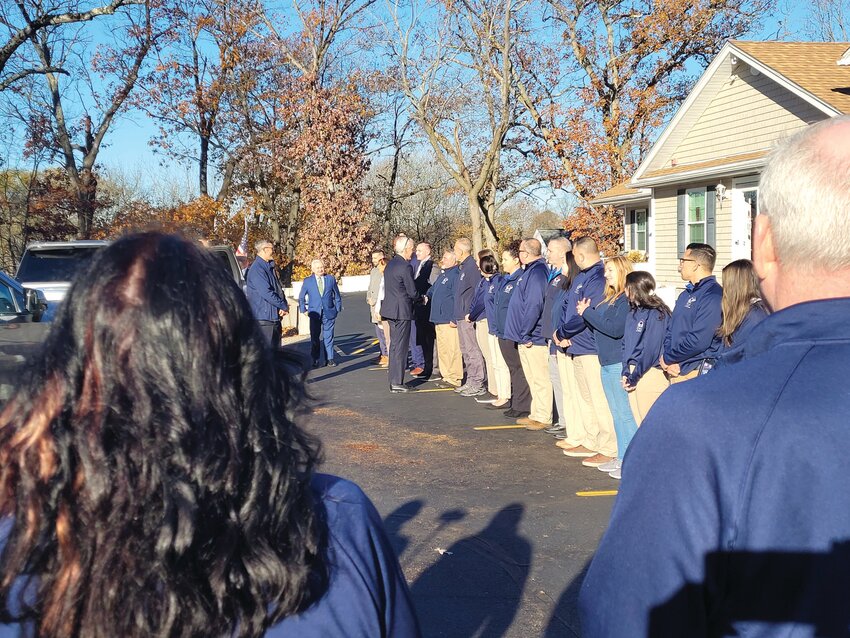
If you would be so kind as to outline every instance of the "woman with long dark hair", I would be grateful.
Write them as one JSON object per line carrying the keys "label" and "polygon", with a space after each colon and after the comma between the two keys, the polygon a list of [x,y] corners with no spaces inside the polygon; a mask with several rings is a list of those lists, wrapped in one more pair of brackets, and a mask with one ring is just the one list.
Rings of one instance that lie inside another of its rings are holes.
{"label": "woman with long dark hair", "polygon": [[316,475],[319,443],[293,423],[301,408],[300,380],[287,369],[287,361],[264,341],[241,290],[222,273],[215,257],[180,237],[151,233],[126,237],[103,249],[72,285],[39,358],[0,413],[0,599],[0,622],[25,626],[28,633],[52,637],[350,636],[419,635],[406,584],[372,505],[356,485],[335,477]]}
{"label": "woman with long dark hair", "polygon": [[660,367],[659,360],[662,353],[665,335],[671,314],[670,308],[655,294],[656,281],[650,273],[642,271],[635,271],[627,275],[625,285],[625,293],[629,301],[630,309],[626,322],[623,357],[622,376],[623,387],[629,394],[629,402],[636,423],[639,427],[647,413],[657,399],[670,384]]}

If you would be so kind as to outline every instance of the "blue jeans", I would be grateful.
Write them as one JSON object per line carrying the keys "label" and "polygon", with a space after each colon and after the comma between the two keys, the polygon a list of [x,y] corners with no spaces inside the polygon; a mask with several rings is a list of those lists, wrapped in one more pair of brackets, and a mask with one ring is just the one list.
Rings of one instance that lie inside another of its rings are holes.
{"label": "blue jeans", "polygon": [[601,381],[612,416],[618,445],[618,458],[624,458],[626,450],[638,428],[629,404],[628,395],[621,385],[622,365],[618,363],[601,367]]}

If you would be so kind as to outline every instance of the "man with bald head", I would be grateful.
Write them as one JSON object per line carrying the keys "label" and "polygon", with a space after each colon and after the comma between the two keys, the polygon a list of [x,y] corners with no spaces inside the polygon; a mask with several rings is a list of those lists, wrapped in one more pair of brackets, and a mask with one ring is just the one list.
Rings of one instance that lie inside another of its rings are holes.
{"label": "man with bald head", "polygon": [[753,259],[765,299],[776,312],[751,331],[738,362],[669,388],[654,405],[631,444],[625,459],[626,469],[609,526],[586,577],[580,597],[583,635],[589,638],[623,636],[844,636],[850,623],[847,601],[850,597],[850,473],[842,469],[850,453],[850,396],[845,379],[850,348],[850,117],[843,116],[821,122],[779,142],[770,154],[759,185],[760,214],[756,217],[753,236]]}
{"label": "man with bald head", "polygon": [[[299,312],[308,314],[309,319],[311,342],[311,354],[313,366],[317,367],[320,363],[320,352],[324,350],[326,364],[332,367],[336,365],[334,354],[334,331],[336,318],[342,310],[342,298],[336,281],[334,277],[325,273],[324,262],[320,259],[314,259],[311,263],[311,270],[313,274],[305,279],[302,284],[299,296]],[[320,336],[323,336],[324,349],[320,344]]]}

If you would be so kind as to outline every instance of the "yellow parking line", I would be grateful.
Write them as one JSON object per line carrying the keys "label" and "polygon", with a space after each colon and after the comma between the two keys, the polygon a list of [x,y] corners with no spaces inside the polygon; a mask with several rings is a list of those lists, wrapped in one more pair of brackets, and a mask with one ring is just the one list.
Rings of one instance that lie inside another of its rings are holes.
{"label": "yellow parking line", "polygon": [[373,367],[366,370],[371,371],[379,371],[377,370],[387,371],[387,368],[383,367]]}
{"label": "yellow parking line", "polygon": [[431,389],[419,390],[417,389],[416,391],[421,393],[424,392],[442,392],[451,391],[455,388],[433,388]]}
{"label": "yellow parking line", "polygon": [[576,492],[576,495],[582,497],[610,496],[614,496],[618,494],[618,490],[597,490],[595,491],[582,491]]}
{"label": "yellow parking line", "polygon": [[374,345],[374,344],[369,345],[371,346],[362,347],[353,351],[351,354],[352,356],[361,354],[363,353]]}
{"label": "yellow parking line", "polygon": [[473,429],[478,431],[491,430],[516,429],[523,429],[526,427],[523,425],[502,425],[498,426],[482,426],[474,427]]}

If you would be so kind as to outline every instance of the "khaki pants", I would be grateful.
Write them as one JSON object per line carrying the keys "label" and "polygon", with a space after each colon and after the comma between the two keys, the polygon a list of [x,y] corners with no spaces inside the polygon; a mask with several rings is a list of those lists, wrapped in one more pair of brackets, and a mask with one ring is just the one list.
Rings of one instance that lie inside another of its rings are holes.
{"label": "khaki pants", "polygon": [[498,341],[498,337],[488,333],[488,339],[492,363],[493,361],[493,373],[496,389],[499,404],[511,399],[511,395],[510,372],[502,354]]}
{"label": "khaki pants", "polygon": [[609,457],[617,457],[617,446],[615,433],[613,425],[613,419],[601,381],[601,368],[597,354],[575,356],[573,360],[580,401],[580,406],[590,445],[584,444],[587,448]]}
{"label": "khaki pants", "polygon": [[635,390],[628,392],[629,402],[633,415],[638,426],[640,426],[647,413],[657,399],[669,385],[666,375],[660,369],[652,367],[639,380]]}
{"label": "khaki pants", "polygon": [[458,330],[448,324],[436,324],[436,340],[439,368],[442,378],[453,385],[460,385],[463,377],[463,369]]}
{"label": "khaki pants", "polygon": [[481,319],[475,322],[475,326],[476,338],[485,361],[486,379],[488,392],[492,395],[497,396],[498,394],[493,366],[493,360],[489,341],[488,324],[487,319]]}
{"label": "khaki pants", "polygon": [[562,396],[562,401],[564,408],[564,419],[566,426],[566,436],[565,443],[573,447],[586,446],[590,443],[584,423],[574,365],[572,357],[558,350],[557,355],[557,360],[559,372]]}
{"label": "khaki pants", "polygon": [[684,375],[673,377],[669,377],[670,384],[674,384],[679,383],[690,380],[696,378],[699,374],[699,369],[695,369],[690,372]]}
{"label": "khaki pants", "polygon": [[529,418],[538,422],[552,424],[552,415],[553,390],[548,367],[548,345],[533,345],[529,348],[519,343],[518,348],[521,366],[529,385],[532,399]]}

